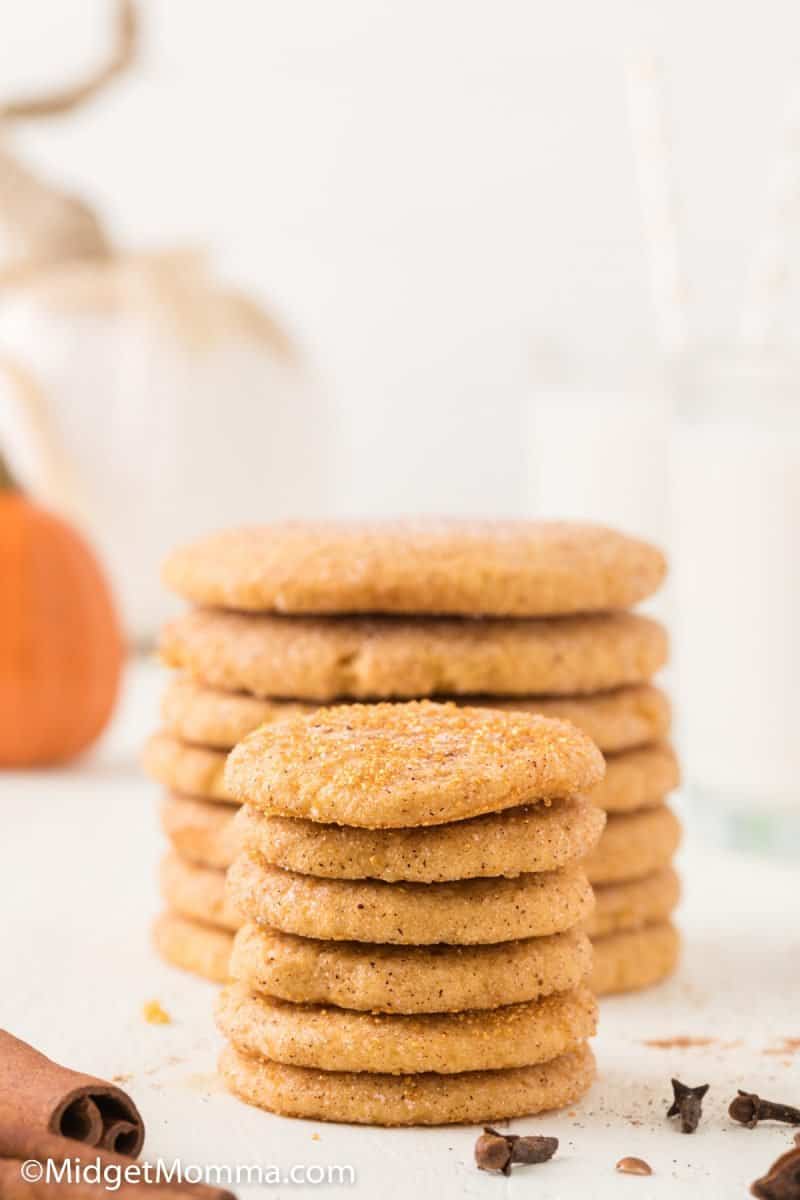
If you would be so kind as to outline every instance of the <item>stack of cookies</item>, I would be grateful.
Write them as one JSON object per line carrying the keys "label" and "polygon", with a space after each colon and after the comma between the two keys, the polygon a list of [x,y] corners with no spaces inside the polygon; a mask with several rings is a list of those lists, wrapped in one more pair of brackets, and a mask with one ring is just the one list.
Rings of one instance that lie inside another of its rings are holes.
{"label": "stack of cookies", "polygon": [[218,534],[175,552],[165,567],[168,584],[197,607],[166,627],[160,644],[165,661],[179,670],[164,699],[161,730],[147,746],[146,767],[166,787],[161,818],[172,848],[161,869],[166,910],[156,925],[156,942],[164,958],[211,978],[224,979],[237,915],[226,898],[223,871],[235,855],[237,833],[232,818],[237,804],[223,773],[231,747],[259,726],[307,713],[324,703],[451,697],[463,703],[569,719],[608,753],[608,775],[592,798],[614,816],[592,862],[592,876],[603,885],[591,934],[601,938],[597,984],[604,989],[652,981],[657,971],[637,975],[645,926],[650,947],[660,946],[659,971],[666,972],[670,938],[674,962],[677,938],[665,918],[675,899],[675,878],[663,865],[674,850],[675,827],[660,801],[676,782],[675,756],[662,744],[670,721],[666,697],[649,681],[666,660],[667,638],[659,623],[626,610],[655,591],[664,576],[664,558],[653,547],[608,529],[558,522],[423,522],[284,524]]}
{"label": "stack of cookies", "polygon": [[230,985],[221,993],[217,1022],[229,1042],[220,1064],[229,1089],[250,1103],[290,1116],[384,1125],[477,1122],[533,1113],[573,1102],[589,1088],[594,1068],[587,1040],[595,1032],[596,1000],[587,984],[592,950],[581,928],[593,908],[592,890],[579,864],[600,836],[605,816],[583,794],[603,776],[603,759],[591,740],[563,721],[424,701],[401,704],[345,705],[271,724],[248,736],[230,756],[225,776],[230,791],[246,805],[239,817],[243,847],[228,875],[228,893],[245,921],[234,942]]}
{"label": "stack of cookies", "polygon": [[[680,898],[679,879],[671,863],[681,839],[681,824],[664,799],[679,783],[677,759],[669,745],[657,742],[606,756],[607,777],[593,794],[593,800],[608,812],[607,824],[596,849],[584,864],[595,891],[596,910],[587,927],[594,947],[593,989],[600,995],[642,989],[664,980],[676,967],[680,951],[680,936],[670,917]],[[662,721],[666,728],[669,710],[665,710]]]}

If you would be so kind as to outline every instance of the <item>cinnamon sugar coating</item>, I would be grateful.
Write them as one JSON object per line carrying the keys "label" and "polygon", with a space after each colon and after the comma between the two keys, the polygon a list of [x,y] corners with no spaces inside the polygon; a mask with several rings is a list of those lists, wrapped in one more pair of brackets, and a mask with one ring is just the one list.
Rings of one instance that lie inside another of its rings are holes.
{"label": "cinnamon sugar coating", "polygon": [[[595,805],[609,813],[621,813],[656,807],[662,804],[665,796],[679,784],[679,767],[674,751],[668,744],[643,747],[610,755],[606,759],[605,778],[592,787],[587,794]],[[167,788],[185,795],[237,804],[236,799],[225,783],[224,774],[227,757],[226,752],[187,744],[163,732],[152,736],[146,747],[143,758],[145,770]]]}
{"label": "cinnamon sugar coating", "polygon": [[170,792],[164,796],[159,807],[161,827],[177,854],[182,858],[198,865],[224,870],[228,868],[240,850],[241,836],[235,822],[236,810],[231,806]]}
{"label": "cinnamon sugar coating", "polygon": [[231,933],[182,916],[172,911],[164,911],[156,919],[152,928],[153,944],[160,958],[166,962],[210,981],[220,983],[228,979],[228,966],[234,938]]}
{"label": "cinnamon sugar coating", "polygon": [[505,1070],[449,1074],[427,1073],[408,1076],[319,1070],[288,1066],[241,1054],[228,1045],[220,1057],[219,1070],[229,1090],[246,1102],[286,1116],[328,1121],[387,1126],[477,1124],[537,1113],[573,1103],[588,1091],[595,1077],[595,1061],[590,1047],[585,1045],[546,1064]]}
{"label": "cinnamon sugar coating", "polygon": [[600,526],[564,522],[432,520],[374,522],[288,522],[216,533],[171,553],[164,567],[166,585],[196,604],[242,610],[294,613],[378,613],[487,614],[534,616],[624,608],[636,604],[655,591],[665,576],[666,564],[661,551],[645,542]]}
{"label": "cinnamon sugar coating", "polygon": [[238,844],[267,862],[302,874],[334,878],[372,879],[426,883],[482,877],[495,877],[554,870],[585,858],[596,847],[605,823],[605,814],[588,800],[575,798],[494,813],[448,824],[407,829],[363,829],[260,814],[247,806],[236,818],[239,833]]}
{"label": "cinnamon sugar coating", "polygon": [[655,744],[608,755],[606,759],[606,771],[604,779],[592,789],[590,796],[595,804],[610,814],[631,812],[662,805],[665,797],[680,784],[680,770],[675,752],[669,744]]}
{"label": "cinnamon sugar coating", "polygon": [[583,864],[590,882],[594,885],[609,884],[640,879],[669,865],[680,844],[682,829],[679,819],[667,805],[630,813],[611,814],[596,846]]}
{"label": "cinnamon sugar coating", "polygon": [[585,928],[592,940],[606,934],[642,928],[646,925],[666,920],[680,900],[680,881],[673,868],[665,867],[641,879],[611,884],[598,885],[594,890],[596,905],[594,914],[587,922]]}
{"label": "cinnamon sugar coating", "polygon": [[585,858],[598,842],[606,820],[605,814],[586,799],[574,798],[422,829],[366,830],[289,818],[265,816],[245,807],[236,814],[231,806],[168,792],[160,805],[161,827],[179,856],[199,865],[227,869],[242,848],[260,854],[264,861],[299,873],[334,878],[374,878],[389,881],[430,882],[486,876],[514,876],[526,872],[549,871]]}
{"label": "cinnamon sugar coating", "polygon": [[313,1005],[300,1005],[253,993],[242,983],[231,984],[221,992],[217,1007],[217,1025],[239,1052],[287,1064],[333,1071],[406,1074],[434,1071],[441,1074],[520,1067],[546,1062],[575,1049],[596,1031],[597,1005],[593,994],[584,986],[535,1001],[487,1010],[437,1014],[377,1014]]}
{"label": "cinnamon sugar coating", "polygon": [[[669,732],[671,716],[669,702],[664,692],[651,684],[634,684],[609,691],[581,696],[522,696],[509,699],[489,696],[468,697],[463,701],[475,707],[494,707],[526,711],[571,722],[589,736],[603,753],[620,751],[661,741]],[[259,726],[313,709],[313,703],[262,699],[243,692],[228,692],[208,686],[180,674],[169,682],[162,704],[162,722],[164,731],[185,742],[228,750]]]}
{"label": "cinnamon sugar coating", "polygon": [[146,773],[169,789],[185,795],[223,802],[234,802],[225,784],[224,775],[227,755],[217,750],[187,744],[165,733],[157,732],[150,737],[146,743],[142,755],[142,767]]}
{"label": "cinnamon sugar coating", "polygon": [[240,916],[289,933],[322,939],[410,945],[495,943],[562,932],[588,919],[595,906],[592,891],[583,871],[573,867],[543,874],[527,874],[514,879],[475,879],[446,883],[423,884],[314,878],[274,868],[245,854],[237,859],[227,874],[229,904]]}
{"label": "cinnamon sugar coating", "polygon": [[200,866],[186,861],[173,852],[169,852],[162,858],[159,870],[160,891],[167,908],[179,915],[217,928],[235,931],[242,923],[242,917],[227,895],[225,871]]}
{"label": "cinnamon sugar coating", "polygon": [[366,828],[382,828],[435,825],[550,798],[568,796],[592,787],[604,776],[603,756],[586,736],[568,724],[528,714],[499,712],[424,701],[404,704],[345,705],[264,727],[249,735],[229,756],[225,774],[226,789],[236,798],[266,812]]}
{"label": "cinnamon sugar coating", "polygon": [[594,965],[591,981],[592,988],[597,995],[615,994],[649,987],[666,979],[677,967],[680,955],[681,941],[679,932],[668,920],[647,925],[640,929],[617,932],[598,938],[594,943]]}
{"label": "cinnamon sugar coating", "polygon": [[169,623],[162,632],[160,648],[164,661],[211,687],[264,697],[323,702],[339,699],[397,699],[441,695],[493,695],[503,697],[592,693],[649,681],[667,660],[668,642],[665,629],[651,618],[624,612],[534,620],[493,620],[380,617],[285,617],[197,609]]}
{"label": "cinnamon sugar coating", "polygon": [[491,1009],[573,989],[586,979],[591,969],[591,946],[585,933],[575,929],[563,933],[489,945],[465,946],[395,946],[300,937],[248,922],[236,933],[229,974],[251,990],[296,1003],[327,1004],[351,1010],[401,1013],[462,1011],[472,1009]]}

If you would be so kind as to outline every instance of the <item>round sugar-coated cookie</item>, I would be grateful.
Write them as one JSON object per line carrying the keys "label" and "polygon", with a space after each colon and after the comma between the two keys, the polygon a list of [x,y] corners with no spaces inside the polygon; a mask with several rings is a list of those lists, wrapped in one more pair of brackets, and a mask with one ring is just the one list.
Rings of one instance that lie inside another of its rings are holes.
{"label": "round sugar-coated cookie", "polygon": [[596,847],[605,823],[605,814],[585,798],[569,798],[485,815],[443,825],[406,829],[367,829],[328,824],[287,817],[266,816],[246,806],[236,818],[240,844],[267,862],[298,873],[323,877],[428,883],[491,876],[508,876],[553,870],[585,858]]}
{"label": "round sugar-coated cookie", "polygon": [[[594,695],[553,697],[536,696],[507,699],[489,696],[472,697],[458,700],[476,707],[493,707],[537,713],[544,716],[570,721],[590,737],[604,753],[616,752],[659,741],[667,735],[671,721],[670,703],[664,692],[651,684],[635,684]],[[185,742],[228,750],[259,726],[313,710],[316,706],[311,703],[263,699],[241,692],[228,692],[206,686],[188,677],[178,675],[169,684],[162,702],[162,724],[165,732]]]}
{"label": "round sugar-coated cookie", "polygon": [[613,753],[660,741],[668,734],[671,723],[671,707],[666,694],[654,685],[643,683],[616,688],[610,691],[587,695],[541,696],[507,698],[489,697],[474,697],[471,702],[478,705],[529,712],[569,721],[588,735],[604,753]]}
{"label": "round sugar-coated cookie", "polygon": [[669,865],[680,843],[682,828],[679,820],[669,807],[663,805],[656,808],[629,813],[611,814],[596,847],[587,857],[583,866],[592,885],[616,883],[639,879]]}
{"label": "round sugar-coated cookie", "polygon": [[173,852],[169,852],[162,858],[159,875],[161,896],[169,908],[179,915],[215,927],[235,931],[242,923],[242,919],[227,894],[225,871],[199,866],[183,859]]}
{"label": "round sugar-coated cookie", "polygon": [[665,797],[680,784],[680,775],[678,763],[674,750],[667,744],[657,744],[608,755],[606,759],[606,773],[604,778],[591,792],[592,802],[609,813],[625,813],[661,805]]}
{"label": "round sugar-coated cookie", "polygon": [[594,889],[596,905],[594,912],[584,927],[592,939],[611,933],[639,929],[645,925],[665,921],[680,901],[680,881],[673,868],[665,867],[641,879],[611,884],[599,885]]}
{"label": "round sugar-coated cookie", "polygon": [[187,744],[165,733],[159,732],[152,735],[146,743],[142,758],[142,764],[146,773],[169,789],[185,795],[223,802],[232,801],[223,779],[227,757],[226,753],[204,747]]}
{"label": "round sugar-coated cookie", "polygon": [[507,713],[425,701],[400,704],[342,705],[255,730],[230,753],[225,773],[226,787],[234,797],[268,813],[366,828],[386,828],[437,825],[555,797],[568,796],[594,786],[605,771],[603,756],[587,736],[566,723],[523,713]]}
{"label": "round sugar-coated cookie", "polygon": [[523,875],[513,879],[476,879],[447,883],[423,884],[316,878],[285,871],[244,855],[237,859],[228,873],[228,893],[231,904],[242,917],[300,936],[336,940],[410,945],[495,943],[562,932],[589,918],[595,904],[591,888],[582,870],[572,867],[555,872]]}
{"label": "round sugar-coated cookie", "polygon": [[184,917],[174,912],[166,911],[158,916],[152,927],[153,942],[158,955],[168,963],[213,982],[224,982],[228,977],[228,966],[234,938],[231,933]]}
{"label": "round sugar-coated cookie", "polygon": [[[660,744],[609,755],[606,759],[606,776],[592,787],[589,794],[594,804],[608,813],[622,813],[660,806],[668,794],[681,782],[675,751],[669,745]],[[236,804],[240,803],[227,786],[224,775],[228,752],[187,744],[166,733],[157,733],[150,738],[144,753],[144,766],[148,773],[170,790],[201,798]]]}
{"label": "round sugar-coated cookie", "polygon": [[664,665],[669,650],[665,628],[648,617],[623,612],[534,620],[350,617],[285,617],[196,609],[169,623],[162,632],[160,647],[164,661],[212,687],[264,697],[326,702],[338,699],[394,699],[450,695],[494,695],[503,697],[596,692],[646,682]]}
{"label": "round sugar-coated cookie", "polygon": [[520,1067],[548,1061],[574,1049],[596,1032],[597,1005],[593,994],[585,986],[538,1000],[489,1010],[436,1014],[375,1014],[338,1008],[294,1004],[252,992],[243,985],[234,983],[221,992],[217,1008],[217,1025],[224,1036],[242,1053],[288,1064],[320,1069],[393,1074],[411,1074],[432,1071],[443,1074]]}
{"label": "round sugar-coated cookie", "polygon": [[162,699],[161,710],[162,725],[165,732],[185,742],[219,749],[228,750],[259,726],[313,710],[317,705],[296,701],[262,699],[243,692],[228,692],[206,686],[188,677],[178,675],[170,681]]}
{"label": "round sugar-coated cookie", "polygon": [[450,1012],[493,1008],[533,1000],[577,987],[591,971],[592,953],[588,937],[578,929],[548,936],[481,946],[391,946],[352,942],[334,942],[296,936],[247,922],[235,936],[229,974],[255,991],[296,1003],[328,1004],[351,1010],[404,1013]]}
{"label": "round sugar-coated cookie", "polygon": [[548,1063],[506,1070],[450,1074],[428,1073],[405,1076],[361,1072],[323,1071],[281,1064],[239,1053],[233,1046],[227,1046],[220,1056],[219,1071],[228,1089],[245,1102],[284,1116],[344,1123],[383,1126],[412,1126],[485,1123],[540,1113],[572,1104],[588,1092],[595,1078],[595,1061],[590,1047],[585,1045]]}
{"label": "round sugar-coated cookie", "polygon": [[235,819],[235,809],[231,806],[185,796],[170,792],[165,795],[160,804],[161,827],[177,854],[182,858],[198,865],[225,870],[231,864],[240,848],[240,834]]}
{"label": "round sugar-coated cookie", "polygon": [[590,984],[597,995],[607,995],[646,988],[662,981],[672,974],[678,965],[681,944],[678,930],[669,922],[659,922],[639,929],[614,933],[598,938],[594,943],[594,966]]}
{"label": "round sugar-coated cookie", "polygon": [[163,568],[166,585],[196,604],[230,609],[290,613],[382,613],[538,616],[626,608],[646,598],[660,585],[666,572],[666,561],[657,547],[602,526],[566,522],[429,520],[362,522],[290,522],[232,530],[212,535],[173,552]]}

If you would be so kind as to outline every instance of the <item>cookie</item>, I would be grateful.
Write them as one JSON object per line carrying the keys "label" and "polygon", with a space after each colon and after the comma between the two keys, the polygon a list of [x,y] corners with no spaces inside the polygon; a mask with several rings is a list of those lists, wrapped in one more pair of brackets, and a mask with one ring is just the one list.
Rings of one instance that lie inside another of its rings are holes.
{"label": "cookie", "polygon": [[161,802],[160,811],[161,828],[180,857],[198,865],[225,870],[233,861],[240,849],[240,835],[234,819],[235,811],[231,806],[183,796],[177,793],[168,793]]}
{"label": "cookie", "polygon": [[671,723],[671,708],[666,694],[654,685],[642,683],[616,688],[610,691],[580,696],[538,696],[501,699],[494,697],[479,697],[472,700],[475,705],[532,712],[545,716],[569,721],[589,736],[606,755],[661,741],[668,734]]}
{"label": "cookie", "polygon": [[548,936],[481,946],[392,946],[301,938],[247,922],[235,936],[229,974],[255,991],[296,1003],[327,1004],[359,1011],[417,1013],[490,1009],[531,1000],[577,987],[591,971],[592,953],[588,937],[578,930]]}
{"label": "cookie", "polygon": [[596,905],[594,913],[584,927],[592,939],[608,934],[638,929],[645,925],[664,921],[678,904],[680,897],[680,883],[676,872],[670,867],[665,867],[642,879],[633,881],[597,886],[594,890]]}
{"label": "cookie", "polygon": [[605,814],[586,799],[571,799],[509,810],[443,825],[406,829],[359,829],[292,818],[265,816],[245,807],[236,819],[240,844],[270,864],[303,874],[333,878],[366,879],[427,883],[481,877],[508,876],[554,870],[585,858],[596,847],[605,823]]}
{"label": "cookie", "polygon": [[345,705],[294,718],[254,731],[230,753],[225,773],[225,786],[234,797],[268,813],[366,828],[386,828],[434,825],[510,808],[536,800],[573,795],[598,783],[605,770],[602,756],[590,739],[568,724],[528,714],[498,712],[424,701],[401,704]]}
{"label": "cookie", "polygon": [[656,808],[611,815],[596,847],[582,864],[592,885],[615,883],[639,879],[669,865],[681,841],[681,823],[669,807],[663,805]]}
{"label": "cookie", "polygon": [[604,995],[646,988],[664,980],[676,969],[680,954],[680,934],[670,922],[659,922],[639,929],[609,934],[594,941],[594,964],[591,985],[596,994]]}
{"label": "cookie", "polygon": [[167,734],[157,732],[148,739],[142,755],[142,766],[146,773],[169,789],[188,796],[223,802],[234,802],[225,785],[223,777],[227,758],[225,753],[203,747],[189,745]]}
{"label": "cookie", "polygon": [[596,1032],[597,1003],[586,986],[531,1002],[475,1012],[403,1015],[356,1012],[339,1008],[292,1004],[251,992],[242,984],[231,984],[221,992],[217,1007],[217,1027],[240,1053],[290,1065],[327,1070],[398,1075],[431,1072],[446,1074],[477,1070],[496,1070],[544,1063],[573,1050]]}
{"label": "cookie", "polygon": [[224,982],[228,977],[228,967],[233,941],[231,933],[211,927],[166,910],[158,916],[152,927],[153,943],[160,957],[170,964],[214,982]]}
{"label": "cookie", "polygon": [[648,681],[666,662],[668,647],[665,629],[652,619],[629,613],[586,615],[537,620],[499,620],[369,617],[289,617],[195,610],[166,625],[159,645],[164,661],[212,687],[264,697],[326,702],[337,699],[396,699],[443,695],[521,696],[596,692]]}
{"label": "cookie", "polygon": [[545,1064],[514,1069],[444,1075],[433,1073],[404,1076],[325,1071],[289,1066],[243,1055],[229,1045],[223,1050],[219,1063],[220,1074],[231,1092],[248,1103],[285,1116],[327,1121],[384,1126],[478,1124],[534,1114],[574,1103],[590,1089],[596,1073],[592,1050],[586,1045]]}
{"label": "cookie", "polygon": [[666,574],[666,562],[660,551],[648,544],[602,526],[536,521],[427,520],[416,521],[283,523],[221,532],[174,551],[164,566],[164,580],[171,589],[198,605],[251,611],[293,613],[382,613],[538,616],[626,608],[654,593]]}
{"label": "cookie", "polygon": [[315,878],[282,870],[241,855],[228,872],[228,893],[231,906],[243,917],[294,935],[324,939],[408,945],[495,943],[562,932],[589,918],[594,906],[592,890],[581,869],[567,868],[557,872],[524,875],[514,879],[475,879],[451,883],[407,884]]}
{"label": "cookie", "polygon": [[[621,813],[656,807],[662,804],[665,796],[679,784],[679,768],[674,751],[667,745],[654,745],[607,756],[605,777],[591,788],[589,795],[595,805],[608,813]],[[150,738],[143,755],[144,769],[168,789],[191,796],[233,804],[239,803],[226,787],[224,776],[227,755],[224,751],[189,745],[165,733],[157,733]]]}
{"label": "cookie", "polygon": [[[469,698],[473,706],[517,709],[571,722],[589,736],[605,754],[660,741],[667,736],[671,718],[669,701],[662,691],[650,684],[639,684],[586,696],[496,698],[487,696]],[[240,692],[227,692],[208,687],[188,677],[177,676],[169,684],[162,703],[162,723],[164,731],[185,742],[228,750],[259,726],[312,710],[315,706],[309,703],[262,699]]]}
{"label": "cookie", "polygon": [[674,750],[668,744],[660,744],[609,755],[606,760],[606,776],[591,792],[591,798],[596,805],[609,813],[624,813],[661,805],[665,797],[680,784],[680,775],[678,763]]}
{"label": "cookie", "polygon": [[187,677],[177,676],[170,680],[162,699],[161,710],[162,726],[165,732],[182,741],[228,751],[248,734],[261,725],[313,710],[316,705],[286,700],[265,700],[240,692],[227,692],[207,687]]}
{"label": "cookie", "polygon": [[227,896],[224,871],[201,867],[182,859],[173,851],[162,857],[159,874],[161,895],[168,907],[180,916],[222,929],[237,930],[242,923],[242,919]]}

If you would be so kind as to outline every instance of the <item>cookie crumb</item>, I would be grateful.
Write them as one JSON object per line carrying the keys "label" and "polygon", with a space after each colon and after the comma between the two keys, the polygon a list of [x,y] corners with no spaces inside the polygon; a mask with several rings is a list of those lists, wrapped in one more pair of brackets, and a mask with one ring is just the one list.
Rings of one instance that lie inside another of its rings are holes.
{"label": "cookie crumb", "polygon": [[715,1043],[716,1039],[712,1037],[695,1037],[684,1035],[669,1038],[644,1040],[642,1044],[651,1048],[668,1049],[703,1047],[711,1045]]}
{"label": "cookie crumb", "polygon": [[319,1141],[320,1139],[320,1135],[319,1133],[315,1133],[311,1135],[311,1140],[314,1141]]}
{"label": "cookie crumb", "polygon": [[143,1005],[142,1015],[144,1019],[148,1024],[157,1025],[164,1025],[172,1023],[172,1019],[157,1000],[149,1000]]}
{"label": "cookie crumb", "polygon": [[642,1176],[649,1176],[653,1174],[652,1167],[644,1160],[637,1157],[627,1156],[619,1160],[616,1164],[615,1168],[618,1172]]}
{"label": "cookie crumb", "polygon": [[766,1048],[761,1052],[765,1055],[770,1055],[780,1057],[788,1055],[792,1055],[800,1051],[800,1038],[792,1037],[784,1037],[781,1039],[782,1045]]}

